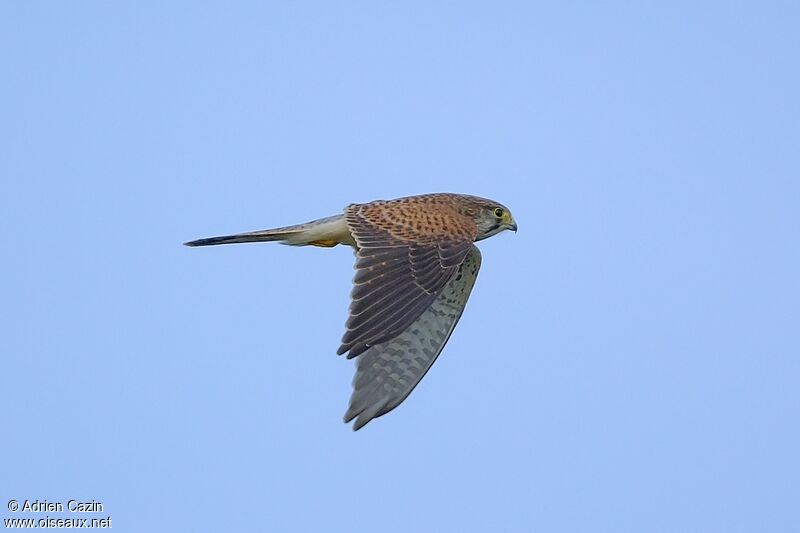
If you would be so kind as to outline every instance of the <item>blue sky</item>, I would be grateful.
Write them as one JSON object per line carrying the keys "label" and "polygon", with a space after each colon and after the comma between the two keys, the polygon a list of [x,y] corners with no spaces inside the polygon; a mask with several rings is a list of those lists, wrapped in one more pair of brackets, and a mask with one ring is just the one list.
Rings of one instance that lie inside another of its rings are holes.
{"label": "blue sky", "polygon": [[[793,531],[800,521],[800,285],[798,7],[792,2],[553,3],[343,2],[5,2],[0,9],[0,174],[2,178],[2,377],[3,435],[0,439],[0,518],[27,517],[6,510],[7,499],[101,500],[117,531],[473,531],[624,532]],[[247,245],[192,250],[180,244],[189,239],[291,224],[337,213],[349,203],[435,191],[463,192],[493,198],[511,207],[521,231],[482,241],[483,267],[465,315],[439,361],[403,406],[356,433],[342,423],[354,365],[335,355],[346,317],[353,260],[350,250]]]}

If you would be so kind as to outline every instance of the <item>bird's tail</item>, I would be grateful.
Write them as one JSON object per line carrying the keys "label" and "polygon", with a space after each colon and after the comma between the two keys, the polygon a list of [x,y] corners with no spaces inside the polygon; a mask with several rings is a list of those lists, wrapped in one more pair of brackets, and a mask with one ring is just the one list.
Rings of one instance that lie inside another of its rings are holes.
{"label": "bird's tail", "polygon": [[275,241],[285,244],[299,246],[309,245],[331,247],[340,244],[354,244],[353,238],[350,233],[343,215],[337,215],[302,224],[278,228],[200,239],[183,243],[187,246],[195,247],[225,244]]}

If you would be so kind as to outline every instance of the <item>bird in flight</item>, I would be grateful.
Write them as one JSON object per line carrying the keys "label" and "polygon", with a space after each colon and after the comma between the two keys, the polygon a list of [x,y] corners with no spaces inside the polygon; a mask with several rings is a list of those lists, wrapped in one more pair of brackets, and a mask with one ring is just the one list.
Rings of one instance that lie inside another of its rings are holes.
{"label": "bird in flight", "polygon": [[349,205],[341,214],[298,225],[196,240],[184,244],[192,247],[224,244],[273,241],[289,245],[331,247],[341,244],[352,246],[356,252],[355,274],[346,329],[337,354],[347,354],[348,359],[358,357],[352,395],[344,418],[345,424],[355,419],[353,429],[358,430],[371,420],[389,412],[403,402],[430,368],[448,340],[462,314],[480,268],[481,255],[474,243],[505,230],[517,231],[517,225],[508,209],[495,201],[462,194],[438,193]]}

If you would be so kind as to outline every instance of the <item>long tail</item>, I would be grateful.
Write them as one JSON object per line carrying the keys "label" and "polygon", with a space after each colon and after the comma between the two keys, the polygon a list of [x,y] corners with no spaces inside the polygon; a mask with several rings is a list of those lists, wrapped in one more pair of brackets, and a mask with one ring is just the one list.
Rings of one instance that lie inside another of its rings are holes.
{"label": "long tail", "polygon": [[231,235],[206,238],[190,241],[183,244],[192,247],[239,243],[277,241],[283,244],[300,246],[311,245],[329,247],[339,244],[355,244],[347,226],[344,215],[336,215],[303,224]]}

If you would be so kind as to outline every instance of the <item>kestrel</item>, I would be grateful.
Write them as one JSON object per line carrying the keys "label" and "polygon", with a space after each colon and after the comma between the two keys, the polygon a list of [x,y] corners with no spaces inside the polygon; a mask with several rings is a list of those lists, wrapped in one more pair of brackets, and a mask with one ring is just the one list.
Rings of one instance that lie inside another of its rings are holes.
{"label": "kestrel", "polygon": [[287,245],[331,247],[341,243],[354,247],[356,254],[355,273],[346,330],[336,354],[358,359],[349,406],[344,416],[345,424],[355,419],[353,429],[358,430],[371,420],[387,413],[404,401],[430,368],[444,347],[462,314],[480,268],[481,255],[474,243],[508,229],[516,232],[517,226],[509,210],[495,201],[467,195],[439,193],[349,205],[341,214],[298,225],[191,241],[184,244],[191,247],[246,242],[277,241]]}

